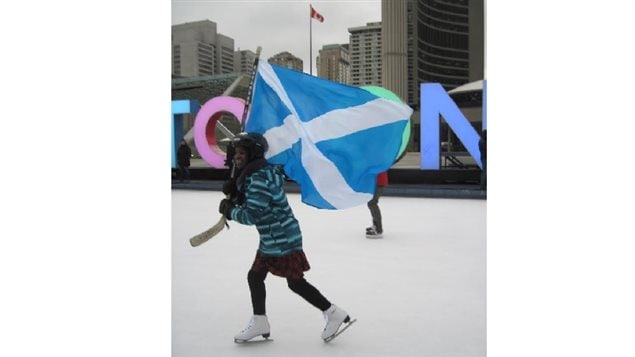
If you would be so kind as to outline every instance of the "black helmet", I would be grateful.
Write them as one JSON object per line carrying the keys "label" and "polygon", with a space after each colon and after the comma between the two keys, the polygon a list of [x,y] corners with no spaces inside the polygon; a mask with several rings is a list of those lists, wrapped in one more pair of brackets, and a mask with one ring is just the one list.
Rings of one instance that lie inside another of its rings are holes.
{"label": "black helmet", "polygon": [[244,133],[244,132],[235,136],[232,140],[235,147],[242,147],[246,149],[249,153],[249,161],[260,158],[263,158],[265,153],[268,149],[268,144],[266,140],[263,135],[254,132],[250,133]]}

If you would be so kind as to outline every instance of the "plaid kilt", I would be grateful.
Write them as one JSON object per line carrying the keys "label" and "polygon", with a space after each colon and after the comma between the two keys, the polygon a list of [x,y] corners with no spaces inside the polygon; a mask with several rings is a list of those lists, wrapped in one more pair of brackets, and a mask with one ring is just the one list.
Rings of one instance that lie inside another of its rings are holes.
{"label": "plaid kilt", "polygon": [[310,266],[303,250],[298,250],[284,256],[274,257],[262,256],[259,251],[257,252],[253,263],[251,269],[256,272],[267,271],[277,276],[286,278],[299,279],[304,276],[304,272],[309,270]]}

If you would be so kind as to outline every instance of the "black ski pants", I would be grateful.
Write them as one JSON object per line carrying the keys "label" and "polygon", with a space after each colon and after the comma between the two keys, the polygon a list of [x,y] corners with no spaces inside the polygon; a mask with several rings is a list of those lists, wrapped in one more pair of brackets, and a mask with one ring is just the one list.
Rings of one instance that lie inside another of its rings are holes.
{"label": "black ski pants", "polygon": [[382,220],[381,211],[378,204],[379,199],[382,194],[384,190],[384,186],[377,186],[373,197],[367,204],[371,214],[373,225],[375,226],[377,233],[383,233]]}
{"label": "black ski pants", "polygon": [[[266,315],[265,300],[266,302],[266,290],[264,281],[268,273],[267,270],[256,271],[250,270],[247,277],[250,290],[253,310],[253,315]],[[287,278],[288,287],[294,292],[299,295],[311,304],[322,311],[326,310],[332,305],[316,288],[303,278],[295,279]]]}

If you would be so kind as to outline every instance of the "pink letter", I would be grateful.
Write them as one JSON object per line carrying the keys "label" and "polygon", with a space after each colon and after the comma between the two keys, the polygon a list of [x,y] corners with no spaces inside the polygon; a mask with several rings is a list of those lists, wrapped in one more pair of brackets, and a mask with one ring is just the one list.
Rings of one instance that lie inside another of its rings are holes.
{"label": "pink letter", "polygon": [[202,106],[196,116],[194,126],[194,137],[196,147],[202,158],[214,168],[224,168],[225,153],[218,147],[217,141],[215,135],[215,128],[218,120],[222,115],[224,111],[232,114],[240,121],[242,117],[244,109],[244,99],[227,96],[221,96],[210,99]]}

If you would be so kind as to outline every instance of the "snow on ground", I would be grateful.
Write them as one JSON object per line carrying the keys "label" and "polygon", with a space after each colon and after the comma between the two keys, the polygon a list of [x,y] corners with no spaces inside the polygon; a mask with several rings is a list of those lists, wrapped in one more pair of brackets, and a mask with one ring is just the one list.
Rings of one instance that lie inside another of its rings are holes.
{"label": "snow on ground", "polygon": [[172,190],[172,355],[176,357],[231,356],[402,356],[473,357],[486,355],[486,200],[472,200],[381,197],[380,202],[384,224],[384,239],[365,239],[364,232],[371,219],[366,205],[340,211],[319,210],[301,203],[299,195],[289,194],[289,200],[303,232],[304,249],[312,267],[304,276],[332,302],[345,309],[358,321],[331,343],[324,343],[320,337],[324,324],[322,313],[286,287],[286,280],[269,274],[267,278],[267,310],[273,342],[253,344],[235,344],[232,337],[247,324],[252,312],[246,277],[258,245],[256,227],[229,222],[232,227],[196,249],[189,245],[189,238],[213,225],[220,216],[216,210],[223,193],[212,191]]}

